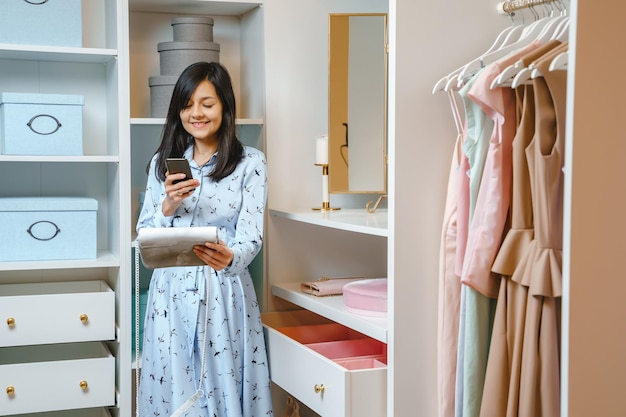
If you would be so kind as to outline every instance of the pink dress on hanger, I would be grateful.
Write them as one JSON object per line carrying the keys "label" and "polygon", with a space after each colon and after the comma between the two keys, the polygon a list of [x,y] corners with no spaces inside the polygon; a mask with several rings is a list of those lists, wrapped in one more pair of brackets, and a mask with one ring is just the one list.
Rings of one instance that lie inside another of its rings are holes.
{"label": "pink dress on hanger", "polygon": [[514,63],[522,57],[540,46],[539,42],[534,42],[529,45],[488,66],[470,91],[469,96],[494,121],[494,125],[474,215],[471,221],[462,275],[462,283],[470,286],[486,296],[496,299],[500,280],[492,275],[491,268],[502,242],[506,221],[510,206],[510,201],[512,166],[512,142],[515,135],[517,121],[515,109],[515,93],[510,87],[489,88],[492,82],[504,68]]}
{"label": "pink dress on hanger", "polygon": [[444,218],[441,239],[439,274],[438,332],[438,375],[439,417],[455,417],[454,401],[456,370],[461,286],[459,277],[455,272],[455,267],[457,244],[457,183],[462,173],[459,172],[459,164],[463,133],[459,133],[456,140],[450,169]]}
{"label": "pink dress on hanger", "polygon": [[463,346],[463,362],[456,366],[463,366],[462,417],[478,417],[480,412],[491,331],[499,280],[491,275],[491,267],[503,236],[510,200],[511,154],[511,146],[516,127],[515,98],[512,89],[497,88],[491,91],[490,85],[503,68],[516,62],[519,57],[538,47],[539,43],[533,43],[489,65],[481,72],[469,93],[470,99],[478,105],[493,122],[493,128],[489,135],[489,146],[473,215],[470,220],[470,225],[461,281],[465,285],[463,289],[462,304],[461,328],[459,344]]}

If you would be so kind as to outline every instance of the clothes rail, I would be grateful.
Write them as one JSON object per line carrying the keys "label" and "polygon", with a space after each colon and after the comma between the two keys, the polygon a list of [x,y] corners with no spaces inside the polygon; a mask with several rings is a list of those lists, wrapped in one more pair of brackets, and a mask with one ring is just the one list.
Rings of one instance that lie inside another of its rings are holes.
{"label": "clothes rail", "polygon": [[546,4],[559,2],[561,0],[515,0],[511,1],[505,1],[498,3],[497,9],[500,14],[510,15],[512,12],[523,9],[542,5]]}

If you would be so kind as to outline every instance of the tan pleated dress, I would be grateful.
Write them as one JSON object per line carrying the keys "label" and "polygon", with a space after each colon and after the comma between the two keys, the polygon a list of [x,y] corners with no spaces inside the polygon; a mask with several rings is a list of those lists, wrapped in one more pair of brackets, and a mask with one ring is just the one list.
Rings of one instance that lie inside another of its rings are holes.
{"label": "tan pleated dress", "polygon": [[[498,296],[481,409],[480,417],[510,417],[518,415],[522,354],[528,288],[515,282],[511,277],[528,250],[534,236],[532,196],[526,149],[534,138],[535,132],[535,104],[533,84],[520,86],[516,90],[516,101],[521,114],[512,148],[512,185],[510,218],[511,227],[506,236],[494,263],[492,271],[503,276]],[[555,40],[528,54],[521,59],[526,67],[561,44]]]}
{"label": "tan pleated dress", "polygon": [[518,410],[519,417],[549,417],[558,416],[560,412],[560,298],[562,294],[563,168],[564,160],[564,141],[566,85],[566,73],[562,71],[549,72],[551,59],[567,47],[563,44],[535,63],[544,76],[533,79],[535,99],[536,124],[535,135],[526,152],[528,160],[533,207],[534,237],[524,258],[512,277],[515,282],[528,288],[523,337]]}

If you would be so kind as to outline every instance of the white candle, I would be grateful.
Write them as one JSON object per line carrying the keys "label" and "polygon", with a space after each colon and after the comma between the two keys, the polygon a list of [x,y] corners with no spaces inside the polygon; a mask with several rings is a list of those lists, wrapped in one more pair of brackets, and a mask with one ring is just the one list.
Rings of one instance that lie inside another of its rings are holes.
{"label": "white candle", "polygon": [[316,138],[316,156],[315,163],[318,165],[328,165],[328,135],[322,135]]}

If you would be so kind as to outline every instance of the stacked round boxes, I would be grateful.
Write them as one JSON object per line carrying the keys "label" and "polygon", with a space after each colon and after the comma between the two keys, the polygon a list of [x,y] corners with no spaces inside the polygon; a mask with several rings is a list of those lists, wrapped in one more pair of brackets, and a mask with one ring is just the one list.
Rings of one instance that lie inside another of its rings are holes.
{"label": "stacked round boxes", "polygon": [[212,62],[219,62],[220,47],[218,43],[213,42],[213,18],[207,17],[177,17],[172,19],[171,24],[173,28],[173,41],[158,43],[157,47],[160,61],[160,75],[149,77],[149,81],[151,100],[151,117],[160,118],[166,117],[174,86],[179,76],[186,67],[193,63],[201,61]]}

